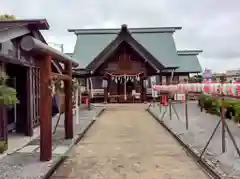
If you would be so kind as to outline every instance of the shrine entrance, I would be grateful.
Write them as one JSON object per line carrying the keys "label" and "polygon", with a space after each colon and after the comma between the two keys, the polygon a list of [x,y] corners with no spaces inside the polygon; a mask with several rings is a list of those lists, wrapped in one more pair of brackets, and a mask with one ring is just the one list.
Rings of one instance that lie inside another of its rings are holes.
{"label": "shrine entrance", "polygon": [[136,98],[140,99],[141,97],[140,79],[140,75],[142,74],[130,75],[125,74],[123,75],[115,75],[109,74],[110,81],[109,94],[110,102],[131,102],[135,101],[135,97]]}

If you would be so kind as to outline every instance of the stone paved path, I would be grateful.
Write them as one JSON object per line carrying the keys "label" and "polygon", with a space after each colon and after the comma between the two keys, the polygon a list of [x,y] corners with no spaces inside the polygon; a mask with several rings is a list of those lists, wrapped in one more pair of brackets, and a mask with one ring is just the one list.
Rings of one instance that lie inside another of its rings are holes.
{"label": "stone paved path", "polygon": [[85,137],[75,148],[71,153],[69,158],[65,161],[53,175],[51,179],[136,179],[195,179],[208,179],[206,175],[185,152],[170,134],[164,129],[145,111],[146,106],[142,104],[129,105],[108,106],[105,113],[97,120],[87,133]]}

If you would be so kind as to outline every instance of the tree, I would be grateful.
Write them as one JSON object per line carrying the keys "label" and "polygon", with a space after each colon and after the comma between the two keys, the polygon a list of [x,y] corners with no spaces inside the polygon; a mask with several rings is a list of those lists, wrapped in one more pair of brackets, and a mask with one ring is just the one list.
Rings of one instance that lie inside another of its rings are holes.
{"label": "tree", "polygon": [[225,75],[221,75],[223,76],[220,76],[220,82],[224,83],[225,81],[226,83],[227,79]]}
{"label": "tree", "polygon": [[195,75],[188,80],[190,82],[194,82],[194,83],[198,82],[202,82],[203,81],[202,78],[203,78],[202,75]]}
{"label": "tree", "polygon": [[0,20],[16,20],[16,17],[14,15],[4,14],[0,14]]}

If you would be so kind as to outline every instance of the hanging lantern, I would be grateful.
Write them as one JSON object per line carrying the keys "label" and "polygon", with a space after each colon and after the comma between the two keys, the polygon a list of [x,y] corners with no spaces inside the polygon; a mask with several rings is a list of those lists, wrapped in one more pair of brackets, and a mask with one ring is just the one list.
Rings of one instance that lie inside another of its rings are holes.
{"label": "hanging lantern", "polygon": [[138,74],[137,79],[137,81],[140,81],[140,76]]}
{"label": "hanging lantern", "polygon": [[102,82],[102,88],[107,88],[108,86],[108,81],[104,79]]}

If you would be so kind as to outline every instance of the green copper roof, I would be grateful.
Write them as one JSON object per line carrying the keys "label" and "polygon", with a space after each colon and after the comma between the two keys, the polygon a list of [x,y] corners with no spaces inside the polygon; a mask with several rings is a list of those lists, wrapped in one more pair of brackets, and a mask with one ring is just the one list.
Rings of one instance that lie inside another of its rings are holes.
{"label": "green copper roof", "polygon": [[[166,67],[174,67],[179,66],[178,63],[179,61],[175,45],[174,40],[172,36],[173,32],[177,29],[182,29],[179,27],[166,27],[164,28],[130,28],[128,29],[134,39],[139,43],[158,60],[162,64]],[[77,36],[77,40],[74,51],[73,58],[78,60],[81,67],[84,68],[108,45],[116,38],[120,30],[121,29],[78,29],[76,30],[69,30],[69,32],[74,32]]]}
{"label": "green copper roof", "polygon": [[197,56],[200,52],[203,52],[200,50],[186,50],[184,51],[178,51],[179,60],[180,64],[180,68],[177,69],[176,72],[202,72],[202,69]]}
{"label": "green copper roof", "polygon": [[172,33],[132,33],[133,38],[136,40],[158,60],[166,67],[175,67],[179,66],[178,63],[179,59],[177,54],[175,45],[174,40],[172,36]]}
{"label": "green copper roof", "polygon": [[81,68],[85,68],[103,49],[116,38],[116,34],[83,34],[77,36],[77,41],[74,49],[73,58],[78,60],[79,61],[79,65]]}

